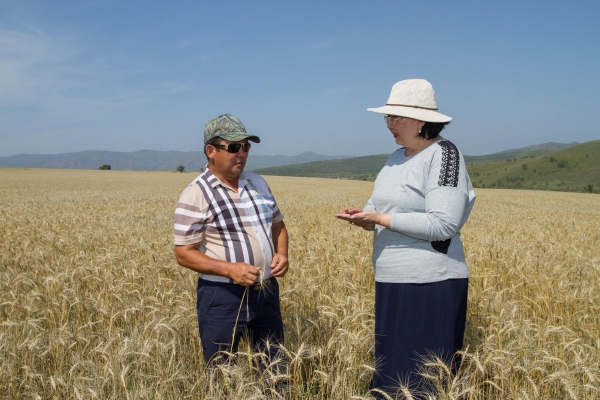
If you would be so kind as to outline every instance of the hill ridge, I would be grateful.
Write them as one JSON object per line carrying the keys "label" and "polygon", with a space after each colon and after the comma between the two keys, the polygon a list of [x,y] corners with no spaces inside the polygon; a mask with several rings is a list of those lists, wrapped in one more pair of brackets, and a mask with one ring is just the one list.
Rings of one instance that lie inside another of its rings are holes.
{"label": "hill ridge", "polygon": [[[99,150],[87,150],[78,152],[49,154],[19,154],[7,157],[0,157],[0,167],[43,168],[90,169],[96,169],[105,164],[111,165],[111,169],[122,170],[174,170],[181,164],[189,171],[201,171],[206,164],[206,158],[203,151],[191,151],[187,152],[174,150],[160,151],[144,149],[132,152],[123,152]],[[312,152],[305,152],[295,156],[269,155],[261,156],[256,154],[249,158],[246,168],[250,170],[261,168],[307,162],[330,160],[349,157],[347,156],[332,156],[322,155]]]}
{"label": "hill ridge", "polygon": [[[467,167],[474,187],[531,189],[573,191],[600,192],[600,140],[567,146],[563,149],[538,155],[532,154],[520,157],[511,157],[503,160],[472,163],[467,162]],[[307,163],[260,169],[254,171],[266,175],[301,176],[327,178],[369,180],[373,181],[389,156],[387,153],[373,156],[355,157],[346,159]],[[512,154],[528,154],[528,151],[509,153]]]}

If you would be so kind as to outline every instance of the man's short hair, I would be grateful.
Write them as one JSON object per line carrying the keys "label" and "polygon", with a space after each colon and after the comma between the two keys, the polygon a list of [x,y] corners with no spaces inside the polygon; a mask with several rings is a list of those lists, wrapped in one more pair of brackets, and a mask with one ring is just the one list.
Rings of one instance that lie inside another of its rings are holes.
{"label": "man's short hair", "polygon": [[204,148],[204,153],[208,161],[208,157],[206,149],[207,145],[214,145],[218,144],[221,139],[221,138],[217,136],[211,139],[207,142],[205,143]]}

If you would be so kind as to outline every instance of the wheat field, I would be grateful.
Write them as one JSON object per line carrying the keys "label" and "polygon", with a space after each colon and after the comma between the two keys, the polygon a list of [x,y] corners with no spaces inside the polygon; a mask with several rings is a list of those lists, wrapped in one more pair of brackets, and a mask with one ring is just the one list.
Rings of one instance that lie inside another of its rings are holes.
{"label": "wheat field", "polygon": [[[369,399],[369,382],[374,371],[373,324],[374,281],[370,257],[370,234],[333,218],[344,206],[363,207],[373,186],[371,182],[283,177],[266,177],[284,214],[290,237],[290,272],[281,282],[286,340],[281,368],[259,368],[261,357],[242,344],[233,361],[211,374],[205,372],[197,328],[195,305],[196,275],[175,263],[172,241],[172,215],[180,192],[195,177],[194,173],[20,169],[0,169],[0,399]],[[600,399],[600,196],[591,194],[478,189],[476,206],[462,234],[471,275],[465,347],[459,375],[453,376],[434,358],[426,360],[423,371],[435,388],[427,395],[433,399]],[[291,382],[287,395],[271,388],[277,379]],[[411,398],[411,392],[400,390],[397,398]]]}

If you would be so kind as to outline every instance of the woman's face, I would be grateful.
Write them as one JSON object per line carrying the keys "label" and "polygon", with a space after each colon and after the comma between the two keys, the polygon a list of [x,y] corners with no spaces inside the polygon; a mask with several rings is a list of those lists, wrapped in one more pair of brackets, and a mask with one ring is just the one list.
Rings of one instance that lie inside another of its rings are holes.
{"label": "woman's face", "polygon": [[391,116],[387,120],[387,127],[393,135],[397,144],[411,149],[413,143],[419,143],[422,139],[417,132],[424,126],[424,122],[409,118],[395,116]]}

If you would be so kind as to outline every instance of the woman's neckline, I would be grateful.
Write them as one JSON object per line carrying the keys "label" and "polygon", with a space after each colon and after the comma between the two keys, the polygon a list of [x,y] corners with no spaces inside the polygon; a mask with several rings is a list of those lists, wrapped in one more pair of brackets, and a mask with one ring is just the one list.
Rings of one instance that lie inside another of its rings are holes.
{"label": "woman's neckline", "polygon": [[415,153],[410,155],[406,154],[407,149],[405,146],[404,149],[403,155],[408,158],[411,158],[417,155],[422,153],[436,143],[440,141],[445,140],[443,137],[439,136],[436,138],[431,140],[431,141],[427,146]]}

